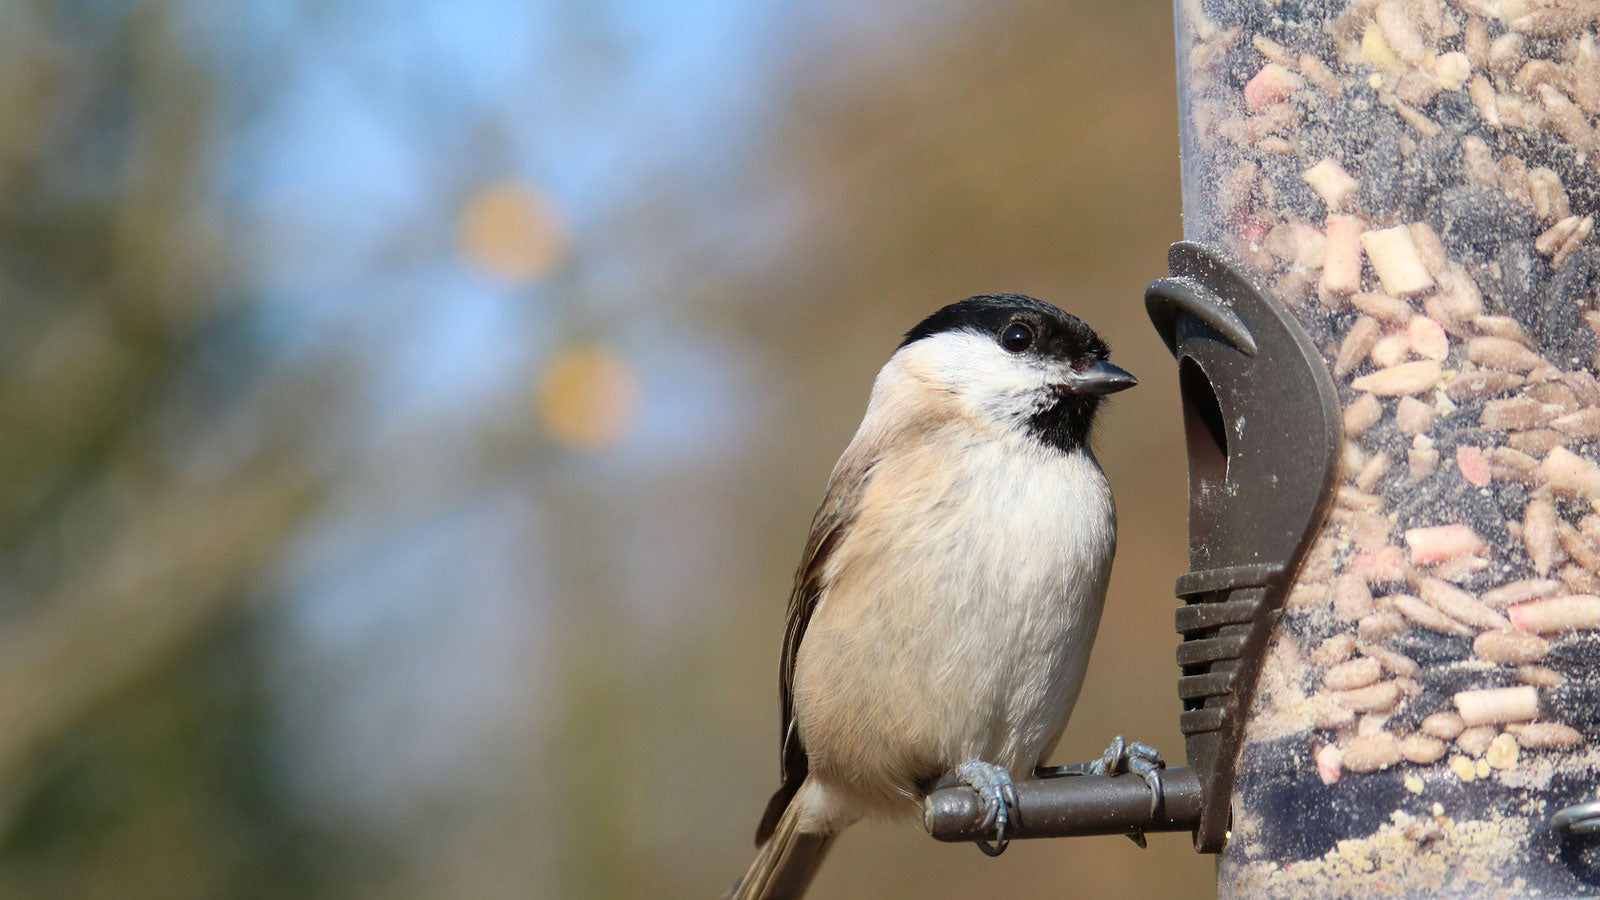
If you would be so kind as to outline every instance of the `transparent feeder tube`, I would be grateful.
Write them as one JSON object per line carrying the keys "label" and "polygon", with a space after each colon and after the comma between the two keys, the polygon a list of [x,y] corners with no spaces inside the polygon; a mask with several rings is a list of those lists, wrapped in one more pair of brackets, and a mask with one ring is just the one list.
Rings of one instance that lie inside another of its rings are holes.
{"label": "transparent feeder tube", "polygon": [[1291,310],[1320,347],[1339,391],[1345,435],[1336,501],[1290,592],[1257,689],[1233,797],[1233,827],[1220,869],[1223,897],[1565,895],[1600,893],[1594,839],[1550,827],[1551,815],[1600,791],[1600,382],[1595,378],[1600,264],[1593,221],[1600,204],[1600,4],[1589,0],[1181,0],[1176,4],[1185,238],[1221,249]]}

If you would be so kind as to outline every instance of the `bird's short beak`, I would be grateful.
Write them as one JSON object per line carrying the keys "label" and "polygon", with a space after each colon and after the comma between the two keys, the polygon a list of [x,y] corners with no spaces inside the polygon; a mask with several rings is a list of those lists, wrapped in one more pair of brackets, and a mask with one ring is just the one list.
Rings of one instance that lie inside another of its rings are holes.
{"label": "bird's short beak", "polygon": [[1137,379],[1129,372],[1107,361],[1102,360],[1080,373],[1071,380],[1070,387],[1074,392],[1095,395],[1105,395],[1131,388],[1137,384]]}

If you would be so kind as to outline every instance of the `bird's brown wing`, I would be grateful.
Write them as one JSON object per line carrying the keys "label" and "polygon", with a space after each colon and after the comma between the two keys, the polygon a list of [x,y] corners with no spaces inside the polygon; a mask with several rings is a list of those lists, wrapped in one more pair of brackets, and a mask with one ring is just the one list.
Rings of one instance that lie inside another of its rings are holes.
{"label": "bird's brown wing", "polygon": [[841,467],[833,473],[827,493],[813,520],[806,548],[798,568],[790,597],[780,669],[780,700],[782,713],[780,739],[781,785],[771,798],[757,830],[756,843],[761,844],[771,835],[784,810],[808,775],[808,759],[798,731],[793,699],[794,674],[797,655],[811,617],[826,588],[824,571],[832,554],[853,522],[860,497],[870,479],[873,467],[870,463],[857,467]]}

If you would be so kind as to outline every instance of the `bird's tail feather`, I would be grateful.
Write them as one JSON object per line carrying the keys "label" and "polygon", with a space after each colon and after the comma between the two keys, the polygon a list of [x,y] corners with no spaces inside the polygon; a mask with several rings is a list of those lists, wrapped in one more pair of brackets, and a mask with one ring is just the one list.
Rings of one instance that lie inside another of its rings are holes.
{"label": "bird's tail feather", "polygon": [[797,797],[788,804],[770,837],[760,845],[755,858],[745,874],[726,897],[730,900],[798,900],[806,891],[836,835],[804,832],[799,829],[801,803]]}

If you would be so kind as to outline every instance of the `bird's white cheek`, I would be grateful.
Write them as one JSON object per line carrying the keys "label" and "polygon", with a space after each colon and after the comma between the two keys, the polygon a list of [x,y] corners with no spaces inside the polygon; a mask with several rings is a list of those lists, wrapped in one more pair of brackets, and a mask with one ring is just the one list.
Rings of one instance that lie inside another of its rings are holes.
{"label": "bird's white cheek", "polygon": [[973,412],[998,421],[1008,422],[1037,411],[1041,397],[1047,389],[1050,377],[1043,364],[1005,351],[989,336],[959,331],[939,334],[919,341],[900,350],[885,369],[885,374],[910,379],[945,390]]}

